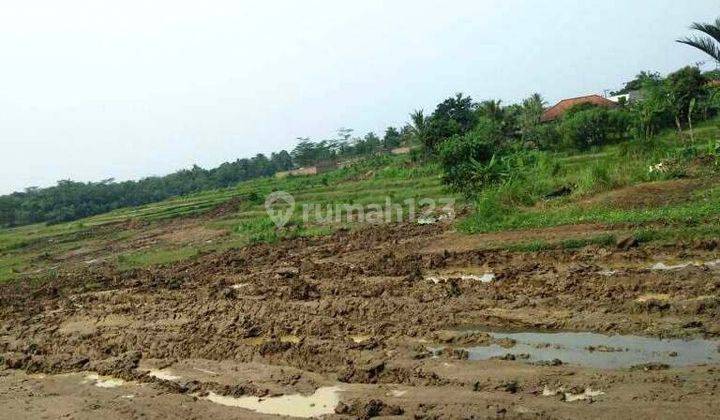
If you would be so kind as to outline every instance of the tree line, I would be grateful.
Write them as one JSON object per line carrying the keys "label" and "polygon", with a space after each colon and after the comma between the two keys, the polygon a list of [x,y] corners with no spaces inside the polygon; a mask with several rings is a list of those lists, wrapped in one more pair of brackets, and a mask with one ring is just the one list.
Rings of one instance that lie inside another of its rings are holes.
{"label": "tree line", "polygon": [[308,138],[300,138],[296,147],[289,152],[285,150],[271,154],[269,158],[263,154],[224,163],[214,169],[205,169],[195,166],[165,176],[149,177],[136,181],[117,182],[113,179],[86,183],[67,180],[58,181],[56,186],[45,188],[30,187],[24,191],[0,196],[0,226],[16,226],[41,222],[57,223],[75,220],[124,207],[141,205],[204,190],[233,186],[240,182],[262,177],[272,176],[276,173],[303,166],[309,166],[321,161],[355,158],[384,152],[410,141],[407,131],[388,127],[382,138],[371,132],[361,137],[352,137],[353,130],[340,128],[335,138],[319,141],[312,141]]}
{"label": "tree line", "polygon": [[[49,188],[33,188],[0,197],[0,226],[13,226],[41,222],[55,223],[74,220],[123,207],[141,205],[202,190],[226,187],[254,178],[271,176],[277,172],[326,160],[350,159],[380,153],[402,145],[420,145],[419,151],[413,158],[439,161],[445,173],[445,181],[452,189],[470,196],[488,184],[505,180],[513,175],[513,166],[523,162],[527,150],[570,151],[583,150],[620,140],[651,141],[661,128],[676,127],[681,139],[688,128],[691,137],[694,122],[714,117],[720,109],[720,71],[702,73],[698,67],[688,66],[664,77],[654,72],[643,71],[614,94],[637,92],[639,99],[611,109],[587,104],[577,106],[567,111],[559,121],[540,123],[547,104],[540,94],[533,94],[519,103],[506,105],[499,100],[474,101],[470,96],[459,93],[440,102],[430,115],[419,109],[410,114],[410,121],[401,128],[388,127],[381,138],[373,132],[354,137],[352,129],[341,128],[332,139],[317,141],[299,137],[297,146],[290,152],[284,150],[267,157],[261,153],[250,159],[239,159],[208,170],[196,166],[161,177],[150,177],[135,181],[116,182],[112,179],[86,183],[64,180]],[[706,35],[677,41],[705,51],[720,68],[720,18],[712,24],[695,23],[691,28]]]}

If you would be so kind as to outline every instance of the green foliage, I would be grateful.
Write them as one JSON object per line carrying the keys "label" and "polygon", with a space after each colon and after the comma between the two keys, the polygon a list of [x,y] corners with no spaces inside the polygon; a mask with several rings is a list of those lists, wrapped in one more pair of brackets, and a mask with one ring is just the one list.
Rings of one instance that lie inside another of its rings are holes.
{"label": "green foliage", "polygon": [[705,78],[697,67],[688,66],[667,76],[665,83],[669,109],[676,121],[677,128],[681,130],[685,121],[690,121],[688,117],[692,116],[692,106],[697,99],[704,97],[706,80]]}
{"label": "green foliage", "polygon": [[544,150],[558,151],[562,148],[561,139],[561,135],[558,130],[558,125],[553,123],[548,124],[536,125],[527,129],[523,134],[523,138],[525,145],[534,148],[538,148]]}
{"label": "green foliage", "polygon": [[677,40],[677,42],[691,46],[704,52],[713,59],[716,63],[720,65],[720,18],[717,18],[714,23],[700,23],[696,22],[692,24],[690,28],[703,34],[703,36],[695,36]]}
{"label": "green foliage", "polygon": [[630,106],[629,110],[632,116],[632,130],[635,138],[639,140],[650,141],[660,129],[669,125],[670,118],[669,107],[669,101],[665,86],[661,81],[647,79],[642,86],[642,100],[637,101]]}
{"label": "green foliage", "polygon": [[242,234],[248,238],[249,243],[253,244],[256,243],[272,243],[277,241],[279,237],[275,224],[270,218],[262,218],[260,219],[255,219],[241,222],[237,229],[238,233]]}
{"label": "green foliage", "polygon": [[[666,179],[684,175],[691,166],[696,167],[699,158],[706,163],[704,167],[693,169],[696,173],[700,170],[712,171],[715,165],[718,148],[716,140],[718,130],[711,125],[705,125],[697,129],[699,141],[691,145],[678,143],[676,135],[663,134],[654,142],[628,141],[617,146],[605,147],[601,153],[558,158],[542,152],[534,165],[529,165],[522,170],[525,176],[516,176],[510,181],[483,190],[479,193],[475,213],[459,225],[461,229],[470,232],[484,232],[511,229],[538,228],[578,223],[637,224],[659,221],[696,224],[720,215],[720,190],[716,188],[700,193],[691,200],[655,207],[644,207],[619,209],[606,205],[601,201],[591,206],[581,204],[581,198],[635,183]],[[550,200],[545,198],[547,194],[561,186],[571,186],[571,195]],[[647,169],[662,162],[662,169],[652,172]]]}
{"label": "green foliage", "polygon": [[659,83],[662,79],[661,75],[656,72],[645,71],[641,71],[634,79],[626,83],[623,89],[613,92],[611,92],[611,95],[622,95],[641,90],[645,88],[649,84],[655,84]]}
{"label": "green foliage", "polygon": [[605,108],[597,107],[592,107],[583,109],[576,109],[566,114],[560,125],[559,130],[562,135],[564,146],[571,149],[582,150],[586,150],[592,147],[604,145],[611,139],[620,139],[624,138],[630,123],[630,117],[625,111],[619,110],[609,110]]}
{"label": "green foliage", "polygon": [[401,144],[402,138],[401,134],[396,128],[392,127],[388,127],[385,132],[382,142],[384,149],[392,149],[400,146]]}
{"label": "green foliage", "polygon": [[234,162],[225,163],[214,169],[206,170],[196,166],[188,170],[184,170],[162,177],[150,177],[135,181],[116,182],[112,179],[96,182],[83,183],[66,180],[60,181],[53,187],[40,189],[34,188],[0,197],[0,226],[12,226],[43,222],[54,224],[86,217],[124,207],[136,206],[159,201],[172,197],[210,189],[227,187],[249,179],[269,176],[287,167],[289,154],[284,151],[273,155],[273,159],[267,159],[264,155],[260,154],[250,159],[240,159]]}
{"label": "green foliage", "polygon": [[589,195],[598,192],[609,190],[615,187],[617,184],[612,174],[609,166],[606,162],[598,161],[599,162],[594,162],[582,170],[576,182],[576,193],[583,195]]}
{"label": "green foliage", "polygon": [[503,169],[499,161],[495,156],[504,137],[500,125],[497,121],[486,118],[482,118],[473,131],[463,135],[457,135],[445,141],[440,147],[439,153],[440,161],[444,171],[444,180],[453,190],[470,195],[479,188],[487,184],[495,182],[501,178]]}
{"label": "green foliage", "polygon": [[473,215],[459,223],[460,229],[469,233],[475,233],[508,230],[540,228],[585,223],[626,224],[641,226],[645,224],[654,222],[695,224],[706,223],[711,219],[716,220],[720,206],[720,195],[718,190],[710,190],[707,195],[691,202],[658,207],[630,209],[624,210],[600,205],[590,208],[586,208],[575,204],[542,211],[506,211],[502,216],[488,219],[479,213]]}
{"label": "green foliage", "polygon": [[435,152],[444,140],[458,135],[462,135],[473,129],[477,121],[476,106],[473,102],[471,97],[458,93],[456,96],[449,98],[437,105],[436,109],[425,124],[425,134],[423,139],[425,148],[430,152]]}
{"label": "green foliage", "polygon": [[539,146],[546,140],[544,139],[540,139],[548,133],[539,132],[537,129],[546,104],[544,100],[540,94],[535,93],[523,101],[518,116],[518,124],[524,141],[529,141],[534,143]]}

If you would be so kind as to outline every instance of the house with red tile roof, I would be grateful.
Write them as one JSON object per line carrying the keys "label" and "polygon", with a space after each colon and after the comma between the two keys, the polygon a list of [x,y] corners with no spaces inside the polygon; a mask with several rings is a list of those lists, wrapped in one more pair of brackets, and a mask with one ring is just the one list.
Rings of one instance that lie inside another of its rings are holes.
{"label": "house with red tile roof", "polygon": [[589,95],[580,97],[565,99],[562,100],[552,107],[546,110],[541,117],[540,122],[547,122],[554,121],[560,118],[571,108],[577,105],[589,104],[611,108],[618,106],[618,104],[599,95]]}

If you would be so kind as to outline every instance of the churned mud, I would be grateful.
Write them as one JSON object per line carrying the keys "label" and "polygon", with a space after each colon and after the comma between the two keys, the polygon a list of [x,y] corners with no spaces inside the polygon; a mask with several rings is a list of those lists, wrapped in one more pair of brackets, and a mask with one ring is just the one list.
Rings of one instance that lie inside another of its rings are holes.
{"label": "churned mud", "polygon": [[104,262],[59,272],[58,277],[45,283],[17,282],[0,286],[0,348],[4,370],[0,371],[0,406],[10,418],[126,418],[130,417],[249,418],[276,416],[358,418],[397,416],[424,418],[510,417],[563,418],[606,417],[712,418],[720,411],[717,390],[720,379],[720,270],[718,244],[712,241],[659,248],[643,247],[621,250],[610,247],[523,253],[480,250],[481,237],[463,237],[441,224],[384,226],[208,254],[166,267],[119,272]]}

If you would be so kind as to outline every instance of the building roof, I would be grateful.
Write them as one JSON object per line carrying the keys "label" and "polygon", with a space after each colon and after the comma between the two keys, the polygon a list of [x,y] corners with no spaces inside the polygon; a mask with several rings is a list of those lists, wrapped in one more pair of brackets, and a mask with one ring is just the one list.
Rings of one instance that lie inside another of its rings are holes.
{"label": "building roof", "polygon": [[574,106],[582,104],[591,104],[599,106],[613,107],[618,105],[614,102],[609,100],[599,95],[589,95],[580,97],[565,99],[562,100],[552,107],[546,110],[541,117],[541,122],[546,122],[555,120],[561,117],[566,111]]}

